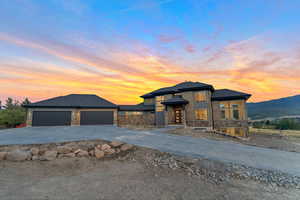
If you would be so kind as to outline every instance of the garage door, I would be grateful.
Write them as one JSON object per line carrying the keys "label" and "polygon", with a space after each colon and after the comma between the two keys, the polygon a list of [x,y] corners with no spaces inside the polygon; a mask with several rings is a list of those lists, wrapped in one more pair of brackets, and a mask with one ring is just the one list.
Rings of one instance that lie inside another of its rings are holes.
{"label": "garage door", "polygon": [[32,126],[66,126],[71,125],[71,111],[34,111],[33,113],[33,117]]}
{"label": "garage door", "polygon": [[113,111],[81,111],[81,115],[80,122],[81,125],[104,125],[113,124],[114,117],[113,116]]}

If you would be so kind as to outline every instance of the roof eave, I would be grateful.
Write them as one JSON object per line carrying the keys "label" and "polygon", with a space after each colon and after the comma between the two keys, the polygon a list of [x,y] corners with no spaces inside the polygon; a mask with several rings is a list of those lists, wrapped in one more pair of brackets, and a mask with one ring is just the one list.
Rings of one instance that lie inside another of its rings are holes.
{"label": "roof eave", "polygon": [[212,101],[220,101],[235,100],[247,100],[252,96],[250,95],[246,95],[242,96],[235,96],[219,97],[212,97]]}
{"label": "roof eave", "polygon": [[26,105],[22,107],[29,108],[80,108],[85,109],[83,108],[96,109],[116,109],[119,107],[115,106],[40,106],[30,105]]}

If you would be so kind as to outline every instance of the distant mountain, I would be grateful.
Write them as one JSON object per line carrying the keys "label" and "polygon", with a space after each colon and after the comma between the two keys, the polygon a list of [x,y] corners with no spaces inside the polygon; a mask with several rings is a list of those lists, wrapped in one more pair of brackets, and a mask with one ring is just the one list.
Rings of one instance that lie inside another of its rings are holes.
{"label": "distant mountain", "polygon": [[248,116],[252,119],[274,118],[285,116],[298,115],[300,115],[300,95],[295,95],[297,96],[294,96],[283,98],[267,101],[255,103],[247,103],[248,112]]}

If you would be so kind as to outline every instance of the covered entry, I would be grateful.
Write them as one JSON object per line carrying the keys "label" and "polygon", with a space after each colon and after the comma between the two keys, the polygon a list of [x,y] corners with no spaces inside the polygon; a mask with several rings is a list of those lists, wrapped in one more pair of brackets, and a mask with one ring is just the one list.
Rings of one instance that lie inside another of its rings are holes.
{"label": "covered entry", "polygon": [[114,122],[114,112],[112,111],[81,111],[80,118],[80,125],[112,125]]}
{"label": "covered entry", "polygon": [[33,114],[32,122],[32,126],[67,126],[71,125],[71,111],[34,111]]}
{"label": "covered entry", "polygon": [[185,115],[185,105],[188,104],[188,101],[184,99],[183,99],[181,95],[176,95],[169,99],[161,103],[166,106],[167,120],[167,124],[181,124],[185,125],[185,120],[186,122]]}

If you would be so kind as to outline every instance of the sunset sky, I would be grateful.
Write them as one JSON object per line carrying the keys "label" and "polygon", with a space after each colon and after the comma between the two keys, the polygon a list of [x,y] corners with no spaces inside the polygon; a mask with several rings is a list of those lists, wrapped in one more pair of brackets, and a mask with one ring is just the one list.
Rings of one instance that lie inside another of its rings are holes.
{"label": "sunset sky", "polygon": [[73,93],[96,94],[119,104],[132,104],[141,102],[140,95],[162,87],[170,86],[186,80],[210,83],[218,89],[228,88],[253,94],[250,101],[254,102],[295,95],[300,93],[300,1],[294,0],[158,0],[0,0],[0,101],[10,96],[21,100],[27,96],[33,101],[41,100],[46,98]]}

